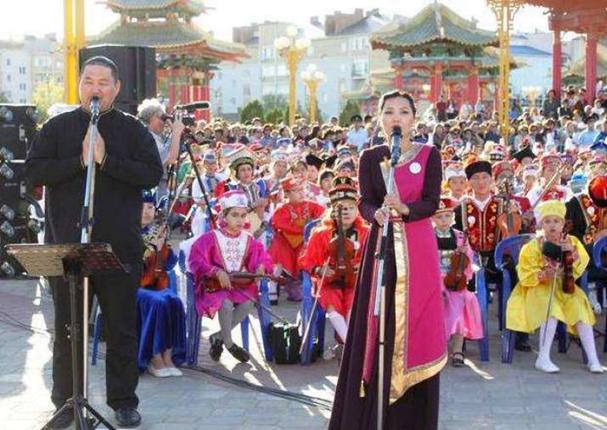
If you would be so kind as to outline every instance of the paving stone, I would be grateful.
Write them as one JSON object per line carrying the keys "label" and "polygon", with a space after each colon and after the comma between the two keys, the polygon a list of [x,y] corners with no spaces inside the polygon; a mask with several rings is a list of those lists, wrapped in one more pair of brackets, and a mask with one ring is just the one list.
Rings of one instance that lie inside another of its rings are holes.
{"label": "paving stone", "polygon": [[[499,430],[545,430],[607,428],[607,375],[592,375],[581,366],[579,348],[573,346],[567,354],[552,353],[562,372],[557,375],[545,375],[533,369],[536,353],[515,353],[513,363],[508,366],[500,362],[499,337],[493,308],[490,330],[491,361],[484,363],[479,361],[476,343],[469,343],[467,356],[471,366],[457,369],[448,366],[441,375],[440,430],[494,429]],[[329,411],[255,390],[243,388],[193,370],[184,369],[184,377],[161,379],[146,375],[141,376],[138,391],[143,422],[141,430],[236,429],[265,430],[304,430],[325,429],[330,415]],[[10,430],[40,428],[50,417],[54,408],[50,401],[52,340],[50,336],[31,333],[0,322],[0,428]],[[224,376],[245,380],[251,383],[329,400],[333,398],[337,376],[337,362],[320,360],[310,366],[279,366],[262,362],[260,350],[255,343],[256,335],[251,337],[252,364],[239,364],[226,353],[219,364],[211,362],[208,356],[208,334],[217,329],[216,321],[204,320],[200,356],[200,365]],[[27,324],[33,320],[41,326],[53,327],[52,305],[48,297],[42,297],[39,305],[34,305],[35,284],[31,282],[0,281],[0,310]],[[113,411],[105,405],[105,361],[101,358],[97,366],[90,368],[90,401],[104,416],[114,422]],[[298,308],[295,304],[281,302],[277,311],[293,320]],[[532,336],[531,343],[537,345],[537,336]],[[607,362],[605,354],[599,353],[600,359]],[[327,342],[332,342],[332,336],[327,336]]]}

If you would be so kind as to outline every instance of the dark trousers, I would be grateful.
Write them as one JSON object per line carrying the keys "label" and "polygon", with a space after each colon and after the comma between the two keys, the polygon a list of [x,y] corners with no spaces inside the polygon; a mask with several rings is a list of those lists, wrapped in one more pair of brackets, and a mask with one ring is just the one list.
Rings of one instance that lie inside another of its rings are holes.
{"label": "dark trousers", "polygon": [[[117,274],[95,275],[91,277],[89,296],[96,295],[103,315],[104,330],[107,347],[106,366],[106,381],[107,403],[111,408],[138,407],[138,398],[135,393],[138,382],[139,373],[137,365],[137,337],[136,300],[141,270],[140,265],[132,265],[128,274]],[[66,280],[59,278],[51,278],[55,315],[55,338],[53,348],[53,386],[51,399],[58,408],[72,395],[72,370],[71,343],[68,337],[68,329],[70,322],[70,305],[69,286]],[[82,319],[82,289],[78,287],[78,310],[80,322]],[[79,367],[82,372],[82,360],[78,359]]]}

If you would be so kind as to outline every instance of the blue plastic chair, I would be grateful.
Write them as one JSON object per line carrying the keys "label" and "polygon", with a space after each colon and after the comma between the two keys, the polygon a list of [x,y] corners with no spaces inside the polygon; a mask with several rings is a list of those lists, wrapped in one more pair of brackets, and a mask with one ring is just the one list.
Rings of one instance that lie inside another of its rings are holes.
{"label": "blue plastic chair", "polygon": [[[318,303],[313,313],[314,298],[313,295],[313,283],[310,274],[303,270],[301,274],[303,296],[301,306],[301,312],[304,332],[309,323],[310,327],[300,359],[301,365],[309,365],[312,361],[312,357],[314,346],[317,340],[320,350],[321,355],[324,349],[326,313]],[[319,223],[320,219],[309,221],[304,228],[304,243],[308,242],[311,232]]]}
{"label": "blue plastic chair", "polygon": [[[607,270],[607,266],[603,265],[602,258],[603,253],[607,252],[607,236],[606,236],[596,241],[593,247],[592,254],[592,259],[595,266],[596,267],[603,270]],[[603,352],[607,352],[607,316],[606,314],[605,327],[605,335],[603,348]]]}
{"label": "blue plastic chair", "polygon": [[[186,352],[186,360],[187,364],[197,366],[200,346],[201,329],[202,317],[198,315],[195,304],[195,287],[193,275],[186,271],[185,258],[183,252],[180,252],[179,259],[179,265],[187,280],[186,329],[187,333]],[[262,333],[262,339],[266,361],[271,361],[273,357],[269,340],[269,330],[270,318],[261,306],[257,306],[258,310],[258,317],[260,322]],[[248,316],[240,324],[243,348],[249,352],[249,338],[250,320]],[[260,293],[259,302],[268,308],[270,304],[268,294],[267,280],[263,280],[260,285]]]}
{"label": "blue plastic chair", "polygon": [[479,343],[479,352],[481,361],[485,362],[489,361],[489,352],[488,329],[488,314],[489,296],[485,279],[485,269],[477,262],[479,269],[475,274],[475,285],[476,293],[480,306],[484,337],[478,341]]}
{"label": "blue plastic chair", "polygon": [[515,333],[507,329],[505,325],[506,313],[506,305],[513,288],[510,271],[507,269],[504,256],[507,255],[511,258],[515,267],[517,265],[521,248],[534,237],[532,234],[522,234],[507,238],[501,241],[496,248],[495,253],[495,265],[503,273],[502,288],[502,299],[500,303],[501,325],[503,329],[501,337],[502,359],[503,363],[512,363],[515,340]]}

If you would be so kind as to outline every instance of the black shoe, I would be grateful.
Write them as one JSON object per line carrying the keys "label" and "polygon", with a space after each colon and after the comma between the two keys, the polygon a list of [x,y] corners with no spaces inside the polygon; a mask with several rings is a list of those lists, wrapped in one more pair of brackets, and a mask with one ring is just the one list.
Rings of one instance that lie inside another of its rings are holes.
{"label": "black shoe", "polygon": [[529,344],[527,339],[520,339],[522,340],[517,340],[515,343],[515,350],[525,352],[531,352],[532,350],[531,345]]}
{"label": "black shoe", "polygon": [[241,362],[244,363],[249,361],[250,357],[249,353],[244,349],[235,344],[233,344],[228,350],[231,354],[234,357]]}
{"label": "black shoe", "polygon": [[270,300],[270,304],[273,306],[277,306],[278,304],[278,299],[274,300]]}
{"label": "black shoe", "polygon": [[210,340],[211,346],[209,351],[210,357],[211,357],[213,361],[218,362],[223,351],[223,341],[215,336],[211,335]]}
{"label": "black shoe", "polygon": [[120,408],[115,411],[115,417],[119,426],[126,428],[133,428],[138,426],[141,422],[141,416],[138,412],[136,408],[128,408]]}
{"label": "black shoe", "polygon": [[[73,410],[69,408],[67,408],[62,411],[60,415],[58,415],[49,428],[54,430],[55,429],[65,429],[69,427],[72,423],[74,419]],[[59,410],[58,408],[55,412],[55,415]]]}

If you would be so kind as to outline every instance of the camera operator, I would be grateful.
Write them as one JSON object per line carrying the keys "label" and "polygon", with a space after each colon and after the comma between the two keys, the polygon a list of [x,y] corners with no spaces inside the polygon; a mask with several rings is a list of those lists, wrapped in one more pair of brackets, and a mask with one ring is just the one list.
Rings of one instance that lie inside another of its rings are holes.
{"label": "camera operator", "polygon": [[142,102],[138,108],[138,118],[143,122],[154,137],[163,166],[163,176],[159,184],[156,195],[158,201],[168,193],[168,167],[176,163],[179,156],[180,144],[180,140],[185,127],[181,120],[172,117],[166,114],[164,106],[156,99],[147,99]]}

